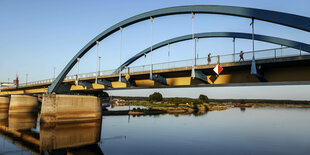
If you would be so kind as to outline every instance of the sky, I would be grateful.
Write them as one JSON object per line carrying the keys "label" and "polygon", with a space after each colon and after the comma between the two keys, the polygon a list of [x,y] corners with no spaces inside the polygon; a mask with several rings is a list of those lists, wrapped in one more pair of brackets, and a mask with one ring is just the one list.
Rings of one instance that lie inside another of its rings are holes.
{"label": "sky", "polygon": [[[162,8],[185,5],[223,5],[249,7],[284,12],[310,17],[309,0],[296,0],[292,1],[284,0],[193,0],[155,0],[151,1],[135,0],[115,0],[111,1],[103,0],[55,0],[51,1],[43,0],[0,0],[0,82],[12,81],[18,75],[21,83],[26,82],[26,74],[28,74],[28,82],[52,78],[55,67],[56,77],[74,55],[85,45],[96,36],[111,26],[127,18],[149,11]],[[194,33],[205,32],[242,32],[251,33],[250,19],[230,16],[205,14],[196,14],[194,24]],[[153,44],[175,37],[192,33],[192,20],[190,14],[161,17],[154,19],[152,40]],[[144,21],[124,28],[122,36],[122,63],[137,53],[150,46],[150,21]],[[120,63],[120,32],[118,31],[101,41],[98,49],[101,60],[101,70],[108,70],[117,68]],[[261,21],[255,21],[255,33],[285,38],[310,43],[310,33]],[[205,57],[209,52],[213,55],[228,54],[232,53],[232,38],[209,38],[199,40],[199,57]],[[184,60],[192,58],[192,41],[185,41],[171,45],[170,61]],[[79,73],[96,72],[96,48],[92,48],[81,60]],[[153,63],[168,62],[167,47],[163,47],[153,52]],[[236,39],[236,51],[250,51],[252,47],[251,40]],[[255,50],[280,47],[277,45],[255,41]],[[132,66],[146,64],[150,62],[149,57],[137,60]],[[77,70],[75,66],[68,74],[76,74]]]}

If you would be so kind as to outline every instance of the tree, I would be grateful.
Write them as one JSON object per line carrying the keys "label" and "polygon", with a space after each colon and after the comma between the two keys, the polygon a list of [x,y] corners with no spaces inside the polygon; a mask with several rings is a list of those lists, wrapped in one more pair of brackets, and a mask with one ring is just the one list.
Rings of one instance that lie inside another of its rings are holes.
{"label": "tree", "polygon": [[200,94],[199,99],[204,102],[209,103],[209,100],[207,96],[202,94]]}
{"label": "tree", "polygon": [[243,105],[247,103],[246,102],[245,100],[241,100],[240,103],[241,104]]}
{"label": "tree", "polygon": [[158,93],[160,92],[156,92],[150,95],[149,96],[149,101],[162,101],[163,99],[162,94]]}

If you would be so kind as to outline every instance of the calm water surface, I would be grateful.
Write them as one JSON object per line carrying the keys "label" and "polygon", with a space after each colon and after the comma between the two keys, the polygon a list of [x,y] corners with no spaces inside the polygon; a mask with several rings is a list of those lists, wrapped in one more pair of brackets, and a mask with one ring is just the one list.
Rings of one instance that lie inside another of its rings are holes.
{"label": "calm water surface", "polygon": [[[23,127],[20,125],[16,127],[16,123],[12,123],[18,131],[31,135],[39,139],[41,150],[50,150],[44,152],[51,153],[57,153],[56,151],[62,151],[74,154],[76,153],[112,154],[310,154],[310,109],[304,108],[262,108],[241,110],[237,108],[221,111],[214,111],[201,115],[170,115],[148,116],[104,116],[102,122],[93,122],[78,124],[56,125],[41,125],[41,128],[37,123],[33,129],[25,129],[30,126],[29,122]],[[2,133],[0,137],[0,154],[29,154],[31,147],[20,144],[13,140],[6,134]],[[10,127],[10,118],[7,125],[2,120],[2,125]],[[93,144],[85,147],[76,147],[80,145]],[[75,147],[74,149],[68,149],[68,147]],[[18,119],[11,119],[16,122]],[[31,153],[39,153],[34,151]]]}

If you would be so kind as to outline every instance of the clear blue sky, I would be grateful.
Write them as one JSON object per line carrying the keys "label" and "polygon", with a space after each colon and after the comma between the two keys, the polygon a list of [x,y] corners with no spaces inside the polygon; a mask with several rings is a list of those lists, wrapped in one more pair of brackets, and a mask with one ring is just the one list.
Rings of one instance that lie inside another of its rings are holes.
{"label": "clear blue sky", "polygon": [[[125,1],[115,0],[111,1],[87,0],[55,0],[51,1],[43,0],[0,0],[0,51],[1,55],[0,64],[0,81],[5,81],[15,78],[16,73],[19,75],[21,82],[25,82],[25,77],[28,72],[30,81],[52,78],[53,74],[53,67],[56,67],[57,75],[75,54],[86,44],[97,35],[109,27],[129,17],[145,12],[161,8],[184,5],[221,5],[240,6],[272,10],[296,14],[304,16],[310,17],[310,0],[273,0],[190,0],[157,0],[151,1],[135,0]],[[195,32],[213,32],[218,31],[251,32],[250,24],[250,19],[219,15],[197,14],[195,18]],[[154,20],[153,31],[153,44],[181,35],[190,34],[192,29],[191,24],[191,15],[179,15],[157,18]],[[138,52],[150,46],[150,24],[148,20],[128,27],[123,30],[123,62]],[[256,33],[286,38],[310,43],[310,35],[306,32],[260,21],[257,21],[255,25]],[[101,42],[100,50],[100,54],[102,58],[101,69],[115,69],[119,64],[119,54],[120,34],[117,32]],[[205,56],[210,52],[214,55],[227,53],[232,53],[232,39],[201,39],[199,42],[199,52],[200,57]],[[191,58],[191,41],[186,41],[171,46],[171,56],[170,60],[179,60]],[[96,71],[95,48],[81,59],[80,73],[91,72]],[[167,61],[167,48],[164,47],[153,53],[154,62],[163,62]],[[237,51],[243,50],[248,52],[251,48],[251,41],[247,40],[237,39]],[[261,49],[279,47],[278,45],[256,42],[256,49]],[[144,59],[136,62],[134,65],[144,64]],[[76,74],[76,70],[74,67],[70,74]]]}

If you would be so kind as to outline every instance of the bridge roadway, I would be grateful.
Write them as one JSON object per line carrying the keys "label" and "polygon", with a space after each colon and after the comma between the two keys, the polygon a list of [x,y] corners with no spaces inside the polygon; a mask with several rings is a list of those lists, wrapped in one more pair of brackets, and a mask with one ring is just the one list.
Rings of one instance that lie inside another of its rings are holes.
{"label": "bridge roadway", "polygon": [[[111,82],[111,85],[95,84],[95,76],[92,77],[80,78],[80,85],[74,85],[75,79],[69,79],[64,81],[64,84],[68,85],[71,91],[89,91],[101,89],[126,88],[131,87],[164,87],[183,86],[198,85],[219,84],[242,83],[260,83],[260,80],[254,76],[250,74],[251,66],[251,61],[246,61],[242,62],[233,62],[223,63],[219,64],[225,69],[218,77],[213,69],[217,64],[211,64],[197,65],[195,69],[205,74],[207,78],[207,81],[191,78],[191,66],[166,69],[153,70],[153,75],[160,75],[166,78],[166,85],[149,79],[149,71],[129,72],[130,80],[128,81],[125,80],[119,83],[119,75],[117,74],[99,76],[98,79],[103,79]],[[256,61],[257,68],[268,82],[287,82],[310,81],[310,55],[301,55],[299,56],[295,56],[257,60]],[[6,88],[1,90],[0,95],[17,94],[28,94],[43,93],[47,91],[47,87],[51,85],[52,81],[44,83],[21,86],[17,88]],[[123,73],[122,76],[126,76],[127,73]]]}

